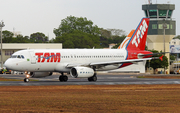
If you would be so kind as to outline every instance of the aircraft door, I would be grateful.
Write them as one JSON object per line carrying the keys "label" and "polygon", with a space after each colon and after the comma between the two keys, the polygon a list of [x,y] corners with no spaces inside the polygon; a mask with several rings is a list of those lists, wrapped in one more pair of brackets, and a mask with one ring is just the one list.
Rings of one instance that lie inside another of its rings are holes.
{"label": "aircraft door", "polygon": [[34,51],[29,51],[31,58],[30,62],[31,60],[31,64],[36,64],[36,57]]}

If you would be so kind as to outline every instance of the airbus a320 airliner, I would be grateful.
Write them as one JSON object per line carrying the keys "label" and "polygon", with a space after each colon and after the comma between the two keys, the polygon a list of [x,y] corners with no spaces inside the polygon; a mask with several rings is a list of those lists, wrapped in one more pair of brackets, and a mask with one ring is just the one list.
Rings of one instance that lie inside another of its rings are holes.
{"label": "airbus a320 airliner", "polygon": [[88,78],[89,81],[95,81],[97,80],[96,71],[100,71],[111,70],[121,68],[130,65],[134,63],[141,62],[152,59],[152,52],[146,51],[145,52],[145,47],[147,35],[149,24],[149,18],[143,18],[138,26],[136,30],[132,30],[122,43],[118,48],[119,49],[35,49],[21,50],[14,53],[5,63],[5,67],[11,70],[18,71],[23,71],[26,73],[26,77],[23,82],[28,82],[30,77],[38,78],[39,77],[46,77],[52,75],[53,72],[57,72],[61,73],[61,76],[59,76],[59,80],[64,82],[68,80],[68,78],[64,73],[69,73],[72,77],[77,78]]}

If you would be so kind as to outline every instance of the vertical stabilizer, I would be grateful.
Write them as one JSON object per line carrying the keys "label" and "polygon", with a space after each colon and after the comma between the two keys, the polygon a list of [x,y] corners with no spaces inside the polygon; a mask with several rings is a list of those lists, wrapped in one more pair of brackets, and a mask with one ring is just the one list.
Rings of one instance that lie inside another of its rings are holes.
{"label": "vertical stabilizer", "polygon": [[126,47],[127,50],[144,50],[145,48],[147,35],[148,31],[149,23],[149,18],[143,18],[137,28],[134,32],[132,36],[128,42],[127,46]]}

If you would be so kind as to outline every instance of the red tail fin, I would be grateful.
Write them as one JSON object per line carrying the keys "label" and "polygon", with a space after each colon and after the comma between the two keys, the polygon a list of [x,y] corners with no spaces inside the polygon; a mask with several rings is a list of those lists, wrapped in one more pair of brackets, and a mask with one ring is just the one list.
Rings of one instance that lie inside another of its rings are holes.
{"label": "red tail fin", "polygon": [[149,23],[149,18],[143,18],[135,31],[131,38],[126,47],[128,51],[129,50],[144,50],[145,48],[147,35],[148,31]]}

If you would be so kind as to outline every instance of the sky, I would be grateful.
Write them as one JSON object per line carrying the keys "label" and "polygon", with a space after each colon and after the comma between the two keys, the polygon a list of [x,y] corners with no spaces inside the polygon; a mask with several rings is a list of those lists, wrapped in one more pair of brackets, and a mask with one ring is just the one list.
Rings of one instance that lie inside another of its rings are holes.
{"label": "sky", "polygon": [[[13,31],[18,32],[24,36],[30,36],[30,34],[38,32],[42,32],[51,39],[56,37],[53,32],[53,29],[58,27],[61,23],[61,20],[66,18],[66,17],[71,15],[77,17],[85,17],[90,20],[96,25],[100,28],[108,29],[122,29],[128,34],[131,30],[136,28],[140,21],[145,15],[142,9],[142,5],[148,3],[148,0],[0,0],[0,20],[4,21],[5,25],[2,30],[7,30],[13,32]],[[169,3],[171,4],[175,4],[175,9],[172,18],[176,20],[176,35],[180,35],[180,12],[179,14],[180,8],[180,0],[152,0],[152,4],[165,4]]]}

